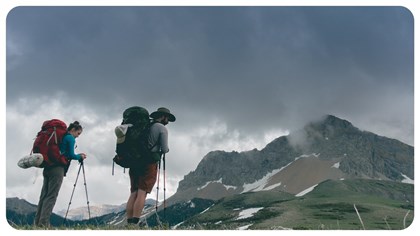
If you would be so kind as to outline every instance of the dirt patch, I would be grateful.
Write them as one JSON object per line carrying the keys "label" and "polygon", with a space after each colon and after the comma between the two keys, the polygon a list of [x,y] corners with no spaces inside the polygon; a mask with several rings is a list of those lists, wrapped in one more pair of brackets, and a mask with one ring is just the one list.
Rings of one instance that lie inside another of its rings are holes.
{"label": "dirt patch", "polygon": [[289,193],[296,194],[323,181],[328,179],[332,179],[337,180],[345,177],[345,174],[339,169],[333,166],[340,161],[340,159],[328,160],[324,160],[314,156],[309,157],[301,158],[292,163],[281,171],[270,178],[266,185],[266,187],[276,184],[281,182],[280,189],[284,191]]}

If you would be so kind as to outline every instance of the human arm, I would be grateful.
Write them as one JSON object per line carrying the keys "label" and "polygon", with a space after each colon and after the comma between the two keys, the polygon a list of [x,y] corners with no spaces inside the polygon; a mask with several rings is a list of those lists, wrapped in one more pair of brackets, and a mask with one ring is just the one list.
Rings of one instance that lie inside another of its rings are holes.
{"label": "human arm", "polygon": [[168,132],[165,126],[160,123],[156,123],[154,124],[153,124],[150,130],[149,139],[149,147],[151,147],[151,151],[153,152],[160,153],[165,153],[169,152],[168,143]]}
{"label": "human arm", "polygon": [[159,136],[159,141],[161,148],[161,150],[159,150],[163,153],[167,153],[169,152],[168,141],[168,132],[166,128],[163,129],[162,128]]}
{"label": "human arm", "polygon": [[71,135],[67,135],[63,138],[64,152],[63,154],[69,159],[78,160],[80,160],[79,161],[85,158],[87,156],[84,154],[77,154],[74,152],[75,146],[75,138]]}

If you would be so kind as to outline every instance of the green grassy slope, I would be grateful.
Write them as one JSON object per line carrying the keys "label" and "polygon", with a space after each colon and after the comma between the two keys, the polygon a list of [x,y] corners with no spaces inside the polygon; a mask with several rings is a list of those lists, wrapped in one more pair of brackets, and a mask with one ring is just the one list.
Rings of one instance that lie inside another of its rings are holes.
{"label": "green grassy slope", "polygon": [[[245,225],[249,229],[329,229],[334,230],[357,229],[404,229],[404,219],[406,228],[413,222],[414,212],[414,185],[387,181],[358,179],[360,180],[326,181],[320,184],[311,192],[301,197],[297,197],[283,192],[273,191],[267,191],[242,194],[224,198],[206,212],[196,216],[187,221],[182,226],[188,228],[219,229],[235,229]],[[248,208],[262,208],[250,217],[243,219],[238,219],[239,213]],[[363,226],[359,218],[355,209],[358,210]]]}

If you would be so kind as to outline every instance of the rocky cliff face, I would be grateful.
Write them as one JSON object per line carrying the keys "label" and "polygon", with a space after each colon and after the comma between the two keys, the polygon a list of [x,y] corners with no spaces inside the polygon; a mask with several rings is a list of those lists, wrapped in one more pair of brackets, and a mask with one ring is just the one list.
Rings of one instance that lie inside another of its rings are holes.
{"label": "rocky cliff face", "polygon": [[[249,190],[251,184],[265,179],[265,188],[269,187],[268,182],[273,186],[283,186],[282,190],[294,193],[303,190],[315,182],[331,178],[359,178],[382,179],[401,181],[406,178],[414,179],[414,148],[397,140],[379,136],[373,133],[359,130],[348,121],[329,115],[319,121],[310,123],[300,130],[293,132],[289,135],[280,137],[274,140],[261,150],[253,150],[239,153],[235,152],[214,151],[207,154],[198,165],[195,171],[191,172],[180,181],[178,189],[171,201],[190,199],[196,197],[215,199]],[[293,186],[295,183],[306,183],[299,186]],[[264,185],[254,189],[264,189]],[[307,173],[301,173],[304,169]],[[284,186],[287,181],[288,187]]]}
{"label": "rocky cliff face", "polygon": [[310,124],[304,128],[309,145],[303,148],[304,151],[311,151],[315,153],[320,153],[320,158],[330,159],[336,157],[342,157],[340,164],[340,169],[351,177],[361,177],[377,179],[380,178],[386,178],[392,180],[399,181],[403,179],[402,173],[414,180],[414,148],[397,140],[379,136],[373,133],[359,130],[349,122],[333,116],[327,116],[324,121]]}

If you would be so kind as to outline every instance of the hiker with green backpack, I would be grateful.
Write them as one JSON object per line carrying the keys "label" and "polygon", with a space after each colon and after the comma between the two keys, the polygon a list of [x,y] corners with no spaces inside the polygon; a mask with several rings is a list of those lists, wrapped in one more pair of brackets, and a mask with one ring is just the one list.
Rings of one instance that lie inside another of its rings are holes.
{"label": "hiker with green backpack", "polygon": [[150,121],[148,110],[137,106],[128,108],[123,112],[123,123],[115,128],[115,133],[117,137],[117,146],[116,150],[117,154],[114,158],[114,162],[125,168],[129,168],[130,184],[130,194],[126,208],[127,224],[138,224],[145,202],[147,194],[150,194],[156,182],[158,173],[158,165],[163,154],[169,152],[168,143],[168,131],[165,126],[170,122],[175,122],[175,116],[166,108],[160,108],[151,114],[152,121]]}

